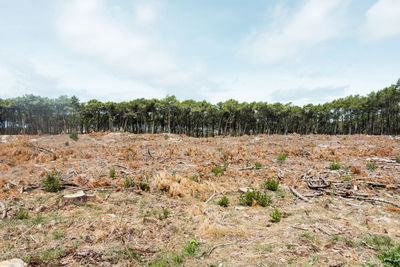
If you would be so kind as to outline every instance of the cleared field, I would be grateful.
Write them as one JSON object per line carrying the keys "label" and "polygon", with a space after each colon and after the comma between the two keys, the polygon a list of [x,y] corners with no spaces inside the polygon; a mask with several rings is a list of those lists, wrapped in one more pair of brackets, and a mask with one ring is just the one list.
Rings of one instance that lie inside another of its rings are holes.
{"label": "cleared field", "polygon": [[[234,137],[194,138],[178,135],[138,135],[118,132],[81,135],[75,142],[67,135],[43,136],[0,136],[0,200],[7,205],[7,217],[0,220],[0,261],[17,257],[33,265],[64,264],[72,266],[89,265],[176,266],[294,266],[346,266],[383,264],[378,257],[382,250],[395,252],[396,244],[400,239],[400,154],[400,138],[389,136],[266,135]],[[58,172],[61,178],[61,190],[55,193],[45,192],[42,183],[47,173]],[[249,196],[250,206],[242,206],[246,189],[250,186],[272,201],[264,208],[260,202]],[[74,201],[65,201],[64,195],[85,191],[85,198]],[[280,183],[276,191],[266,189],[264,184],[269,177]],[[273,222],[271,213],[276,207],[281,215],[280,222]],[[229,200],[228,208],[217,204],[224,194]]]}

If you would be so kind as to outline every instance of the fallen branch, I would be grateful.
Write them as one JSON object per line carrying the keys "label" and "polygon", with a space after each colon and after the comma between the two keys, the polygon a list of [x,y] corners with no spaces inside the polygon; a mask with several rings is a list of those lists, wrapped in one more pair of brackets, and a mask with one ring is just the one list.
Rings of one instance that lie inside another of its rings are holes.
{"label": "fallen branch", "polygon": [[1,200],[0,202],[0,207],[1,207],[3,211],[2,212],[2,219],[6,218],[7,216],[7,209],[6,204],[4,204]]}
{"label": "fallen branch", "polygon": [[290,191],[297,197],[302,200],[306,202],[311,202],[303,196],[294,189],[293,187],[289,186]]}
{"label": "fallen branch", "polygon": [[222,194],[225,192],[225,189],[220,192],[219,193],[215,193],[209,197],[205,203],[207,203],[212,200],[215,196]]}
{"label": "fallen branch", "polygon": [[154,158],[151,153],[149,147],[147,151],[148,151],[148,153],[153,160]]}
{"label": "fallen branch", "polygon": [[220,244],[213,247],[207,252],[204,252],[200,257],[210,256],[211,254],[216,248],[229,245],[234,244],[232,243],[222,243],[224,244]]}

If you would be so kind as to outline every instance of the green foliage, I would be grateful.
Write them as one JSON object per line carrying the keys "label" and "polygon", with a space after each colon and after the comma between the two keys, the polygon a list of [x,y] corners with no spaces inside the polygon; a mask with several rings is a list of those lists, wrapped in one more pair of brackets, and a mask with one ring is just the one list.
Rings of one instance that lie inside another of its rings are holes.
{"label": "green foliage", "polygon": [[400,265],[400,246],[396,246],[398,247],[392,249],[388,249],[380,250],[380,255],[377,256],[380,261],[386,266],[394,266],[399,267]]}
{"label": "green foliage", "polygon": [[109,171],[109,176],[110,178],[114,178],[115,176],[115,169],[113,166]]}
{"label": "green foliage", "polygon": [[288,155],[287,153],[280,153],[278,156],[277,160],[280,162],[284,162],[286,159]]}
{"label": "green foliage", "polygon": [[226,170],[228,166],[228,165],[225,161],[223,166],[218,166],[220,165],[215,166],[212,168],[212,172],[216,175],[224,175],[224,173]]}
{"label": "green foliage", "polygon": [[225,195],[216,203],[219,205],[223,207],[228,207],[229,205],[229,200]]}
{"label": "green foliage", "polygon": [[163,207],[162,212],[159,216],[159,219],[162,220],[166,219],[171,213],[172,212],[168,209],[164,208]]}
{"label": "green foliage", "polygon": [[39,214],[36,215],[36,216],[32,221],[33,224],[36,225],[44,223],[45,221],[43,217],[44,216],[42,216]]}
{"label": "green foliage", "polygon": [[309,231],[304,231],[302,235],[302,237],[312,240],[316,239],[315,238],[314,234],[313,236]]}
{"label": "green foliage", "polygon": [[77,141],[78,139],[78,132],[76,131],[72,131],[69,136],[72,140]]}
{"label": "green foliage", "polygon": [[196,238],[192,238],[185,246],[183,250],[183,252],[187,255],[194,255],[196,252],[199,246],[199,243],[197,239]]}
{"label": "green foliage", "polygon": [[252,206],[253,204],[253,200],[254,200],[260,205],[264,207],[269,206],[271,202],[271,198],[266,193],[262,193],[259,191],[251,187],[250,187],[248,191],[240,196],[239,201],[240,205],[247,206]]}
{"label": "green foliage", "polygon": [[198,183],[199,181],[198,175],[193,175],[189,177],[190,180]]}
{"label": "green foliage", "polygon": [[363,242],[369,246],[379,249],[386,248],[390,248],[394,246],[395,246],[396,243],[388,236],[386,235],[372,235],[368,234],[368,235],[363,236]]}
{"label": "green foliage", "polygon": [[330,166],[330,170],[339,170],[341,167],[340,163],[337,161],[335,161],[331,163]]}
{"label": "green foliage", "polygon": [[400,163],[400,157],[396,157],[395,161],[398,163]]}
{"label": "green foliage", "polygon": [[61,186],[60,181],[61,183],[61,178],[59,174],[57,173],[52,172],[50,173],[46,173],[44,180],[42,181],[42,185],[45,191],[48,192],[57,192],[60,190]]}
{"label": "green foliage", "polygon": [[134,180],[133,178],[125,177],[125,179],[124,184],[126,188],[130,188],[135,186]]}
{"label": "green foliage", "polygon": [[40,261],[44,262],[45,263],[50,263],[57,259],[62,255],[63,251],[62,249],[55,248],[53,249],[49,249],[42,252],[40,256]]}
{"label": "green foliage", "polygon": [[69,146],[69,142],[67,140],[64,144],[65,146]]}
{"label": "green foliage", "polygon": [[164,136],[165,141],[166,140],[170,139],[169,138],[169,137],[166,133]]}
{"label": "green foliage", "polygon": [[64,232],[61,230],[57,230],[53,232],[53,237],[56,241],[57,240],[64,238],[65,236]]}
{"label": "green foliage", "polygon": [[281,214],[279,210],[276,208],[274,208],[274,210],[270,212],[270,216],[272,221],[273,222],[275,223],[280,222],[281,218]]}
{"label": "green foliage", "polygon": [[376,163],[372,161],[371,162],[367,162],[366,166],[367,170],[372,171],[374,171],[376,168]]}
{"label": "green foliage", "polygon": [[255,169],[260,169],[262,166],[263,165],[259,162],[256,162],[255,165]]}
{"label": "green foliage", "polygon": [[350,181],[351,177],[348,175],[346,175],[343,179],[344,182],[346,182]]}
{"label": "green foliage", "polygon": [[150,188],[149,184],[144,182],[140,182],[139,184],[139,188],[143,191],[149,191],[150,189]]}
{"label": "green foliage", "polygon": [[277,191],[279,186],[279,180],[277,180],[273,178],[268,178],[266,182],[263,182],[265,183],[261,186],[266,190]]}
{"label": "green foliage", "polygon": [[24,209],[20,209],[20,211],[19,209],[15,215],[15,218],[19,220],[29,219],[27,218],[29,218],[28,211]]}

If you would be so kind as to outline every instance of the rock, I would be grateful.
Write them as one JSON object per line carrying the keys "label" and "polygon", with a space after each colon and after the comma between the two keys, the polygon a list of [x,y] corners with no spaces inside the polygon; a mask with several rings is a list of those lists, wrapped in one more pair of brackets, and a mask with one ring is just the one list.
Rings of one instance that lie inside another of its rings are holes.
{"label": "rock", "polygon": [[250,188],[239,188],[238,192],[240,193],[244,193],[251,192],[254,190]]}
{"label": "rock", "polygon": [[23,260],[16,258],[9,260],[0,262],[0,267],[20,267],[27,266],[27,265]]}
{"label": "rock", "polygon": [[68,204],[75,201],[84,202],[88,200],[88,198],[94,198],[94,195],[88,195],[82,190],[79,191],[73,194],[68,195],[64,195],[63,198],[63,203],[67,205]]}

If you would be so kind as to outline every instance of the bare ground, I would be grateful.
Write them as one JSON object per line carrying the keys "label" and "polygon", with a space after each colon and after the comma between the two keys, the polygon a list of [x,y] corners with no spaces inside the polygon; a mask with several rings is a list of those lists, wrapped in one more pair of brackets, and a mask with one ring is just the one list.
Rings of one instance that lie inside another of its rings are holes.
{"label": "bare ground", "polygon": [[[18,257],[32,265],[105,266],[144,266],[148,265],[161,266],[177,265],[198,266],[379,266],[378,249],[390,247],[400,239],[400,197],[400,164],[395,160],[400,154],[400,138],[388,136],[339,136],[309,135],[221,137],[200,139],[177,135],[137,135],[117,132],[81,135],[76,143],[67,135],[47,136],[0,136],[0,200],[7,205],[7,217],[0,220],[0,260]],[[239,205],[240,188],[253,187],[262,191],[261,185],[268,177],[277,177],[281,179],[278,191],[267,191],[272,199],[271,205],[265,208],[255,204],[250,207]],[[57,193],[46,193],[41,186],[46,173],[56,171],[61,174],[63,189]],[[79,191],[94,195],[85,202],[63,203],[62,196]],[[195,252],[190,254],[184,246],[194,238],[200,242]],[[281,222],[271,222],[270,212],[277,207],[282,214]],[[220,191],[230,199],[230,205],[225,208],[215,204],[221,197]],[[223,175],[211,172],[214,166],[223,166],[224,162],[229,164]],[[289,186],[310,201],[306,202],[291,194]],[[335,160],[340,162],[341,170],[330,170],[329,166]],[[281,163],[277,160],[279,153],[288,153],[287,159]],[[329,184],[325,189],[311,189],[310,185],[320,185]],[[367,170],[367,162],[375,162],[376,170]],[[149,183],[150,191],[141,190],[140,183]],[[125,187],[126,176],[130,179],[132,187]],[[110,168],[115,168],[115,178],[110,177]],[[262,163],[260,169],[253,168],[256,162]],[[315,193],[322,195],[313,197],[306,196]],[[378,198],[389,203],[370,200]]]}

